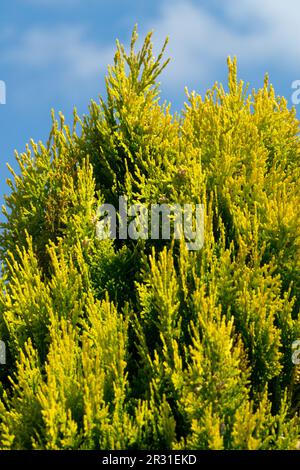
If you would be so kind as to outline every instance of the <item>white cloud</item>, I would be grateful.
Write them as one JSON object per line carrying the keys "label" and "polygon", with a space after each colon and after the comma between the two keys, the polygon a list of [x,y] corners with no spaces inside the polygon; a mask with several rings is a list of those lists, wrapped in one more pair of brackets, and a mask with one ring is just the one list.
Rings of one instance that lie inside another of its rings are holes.
{"label": "white cloud", "polygon": [[299,35],[300,13],[298,0],[226,0],[226,2],[215,2],[219,7],[219,14],[213,14],[211,10],[200,5],[187,0],[166,1],[162,5],[160,14],[155,23],[149,26],[156,32],[155,37],[161,40],[167,35],[171,36],[168,51],[173,60],[163,78],[172,86],[184,85],[187,81],[201,84],[214,79],[215,70],[225,63],[227,55],[237,55],[239,63],[247,67],[266,67],[271,66],[284,67],[291,71],[297,72],[299,67],[300,47]]}
{"label": "white cloud", "polygon": [[113,49],[109,46],[104,46],[88,39],[84,28],[76,26],[61,26],[59,27],[45,29],[35,28],[25,31],[18,37],[16,42],[10,47],[1,58],[7,62],[33,68],[42,71],[54,67],[60,75],[60,78],[68,80],[71,78],[76,81],[87,79],[92,79],[103,72],[112,58]]}
{"label": "white cloud", "polygon": [[295,61],[298,61],[300,51],[299,34],[300,13],[298,0],[243,0],[242,2],[237,0],[230,0],[226,3],[228,12],[232,18],[239,19],[248,18],[254,26],[258,21],[261,26],[257,35],[260,42],[252,49],[252,42],[246,35],[241,41],[242,51],[249,54],[251,61],[257,56],[261,59],[276,58],[279,64],[283,57],[285,61],[292,68],[298,65]]}
{"label": "white cloud", "polygon": [[[162,77],[164,84],[175,91],[187,85],[199,88],[213,82],[217,75],[217,71],[224,68],[227,55],[237,55],[240,66],[250,70],[259,68],[264,74],[272,65],[294,74],[296,79],[299,65],[300,49],[299,35],[300,13],[298,0],[211,0],[215,8],[219,6],[219,11],[215,13],[201,2],[192,2],[192,0],[163,0],[155,20],[145,21],[139,36],[143,37],[148,30],[153,29],[155,45],[161,44],[167,34],[171,37],[167,53],[173,59]],[[40,74],[49,70],[56,71],[60,88],[68,92],[71,86],[75,87],[87,80],[93,81],[104,76],[108,63],[112,62],[115,48],[114,44],[105,45],[90,36],[86,28],[76,25],[47,26],[47,30],[37,27],[19,32],[0,59],[14,65],[20,65],[27,69],[37,70]],[[42,5],[50,4],[57,5],[59,0],[25,0]],[[65,0],[63,4],[75,4],[83,0]],[[116,30],[115,37],[120,33]]]}

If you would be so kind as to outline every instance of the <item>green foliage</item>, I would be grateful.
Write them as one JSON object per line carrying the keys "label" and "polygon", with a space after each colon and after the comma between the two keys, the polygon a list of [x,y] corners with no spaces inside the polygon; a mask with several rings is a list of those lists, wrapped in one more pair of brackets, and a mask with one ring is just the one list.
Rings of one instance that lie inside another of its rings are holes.
{"label": "green foliage", "polygon": [[[151,34],[147,36],[139,52],[135,51],[137,32],[135,28],[129,53],[118,42],[114,63],[109,69],[107,79],[107,99],[91,103],[88,115],[80,119],[75,111],[72,129],[65,123],[64,117],[54,118],[48,144],[31,142],[24,154],[17,155],[20,171],[8,183],[11,190],[3,210],[6,217],[0,236],[2,271],[0,299],[0,336],[7,346],[7,364],[0,367],[0,449],[295,449],[299,447],[299,370],[292,362],[292,342],[300,337],[299,304],[300,295],[299,168],[300,145],[296,115],[283,98],[277,97],[267,77],[262,88],[249,94],[242,81],[238,81],[236,60],[228,60],[228,90],[217,84],[203,97],[187,91],[187,102],[181,115],[172,115],[170,105],[160,104],[157,78],[168,62],[163,60],[166,43],[157,58],[153,57]],[[182,240],[99,240],[96,236],[97,207],[103,202],[118,204],[118,198],[125,195],[130,203],[205,204],[205,241],[202,250],[189,252]]]}

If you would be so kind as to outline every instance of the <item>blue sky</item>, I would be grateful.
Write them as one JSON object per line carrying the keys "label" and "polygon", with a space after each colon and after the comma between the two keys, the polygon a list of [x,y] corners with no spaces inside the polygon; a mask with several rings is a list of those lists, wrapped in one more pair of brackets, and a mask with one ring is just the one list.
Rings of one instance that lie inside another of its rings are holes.
{"label": "blue sky", "polygon": [[173,110],[180,110],[185,100],[184,86],[203,94],[216,81],[226,82],[226,56],[237,54],[240,78],[256,88],[262,85],[265,72],[269,72],[271,80],[278,94],[285,95],[291,107],[291,83],[300,78],[300,0],[153,0],[149,1],[135,0],[0,0],[0,80],[5,81],[7,89],[6,105],[0,105],[0,202],[3,203],[3,194],[8,190],[4,180],[10,175],[4,166],[7,161],[14,167],[14,150],[23,151],[30,138],[46,141],[50,128],[50,110],[62,111],[69,121],[75,104],[80,114],[86,112],[89,101],[105,94],[104,81],[107,66],[113,59],[116,37],[127,45],[134,25],[138,23],[140,38],[149,30],[154,30],[154,41],[157,48],[161,46],[166,35],[171,37],[167,53],[173,60],[161,77],[162,98],[173,102]]}

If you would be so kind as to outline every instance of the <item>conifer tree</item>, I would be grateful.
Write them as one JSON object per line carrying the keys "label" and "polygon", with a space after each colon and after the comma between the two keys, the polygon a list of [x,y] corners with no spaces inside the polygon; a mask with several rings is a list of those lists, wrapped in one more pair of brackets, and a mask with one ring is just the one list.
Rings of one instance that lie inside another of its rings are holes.
{"label": "conifer tree", "polygon": [[[91,103],[88,114],[80,118],[75,110],[72,126],[67,125],[61,113],[57,119],[53,111],[53,124],[47,144],[31,142],[24,154],[17,154],[18,172],[11,171],[0,240],[2,267],[0,301],[0,337],[7,346],[7,363],[0,366],[0,449],[295,449],[299,447],[299,371],[292,361],[292,343],[300,337],[299,304],[300,289],[299,172],[299,124],[294,109],[289,110],[285,99],[277,96],[267,76],[261,89],[250,93],[242,81],[237,80],[237,60],[228,58],[228,90],[218,83],[202,97],[187,91],[187,102],[181,114],[172,114],[170,105],[160,103],[158,76],[168,63],[164,58],[167,41],[156,59],[153,55],[151,32],[147,35],[140,50],[136,51],[137,31],[135,27],[129,52],[118,42],[115,57],[106,79],[107,97]],[[183,240],[100,240],[96,234],[98,207],[104,202],[116,205],[123,194],[132,203],[205,204],[205,241],[200,251],[189,251]]]}

